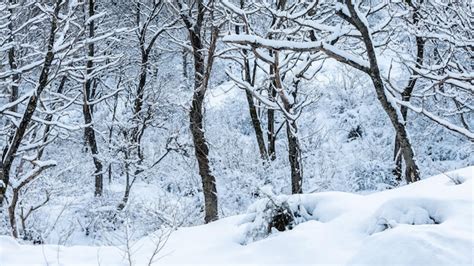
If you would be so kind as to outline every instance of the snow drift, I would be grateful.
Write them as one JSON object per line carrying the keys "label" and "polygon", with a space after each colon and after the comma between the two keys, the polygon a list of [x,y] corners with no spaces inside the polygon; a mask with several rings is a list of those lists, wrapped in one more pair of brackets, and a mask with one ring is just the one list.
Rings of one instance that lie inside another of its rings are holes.
{"label": "snow drift", "polygon": [[[151,261],[157,264],[235,264],[243,263],[264,264],[360,264],[383,265],[473,265],[473,180],[474,166],[438,175],[404,187],[366,195],[360,195],[338,192],[329,192],[299,195],[266,197],[254,203],[246,214],[226,218],[210,224],[179,229],[172,232],[167,241],[158,241],[159,233],[122,246],[76,246],[68,247],[52,245],[21,245],[9,237],[0,237],[0,260],[3,265],[34,264],[43,265],[61,264],[146,265]],[[285,206],[286,212],[292,217],[290,230],[278,231],[269,224],[271,214],[268,201]],[[153,256],[158,247],[159,253]]]}

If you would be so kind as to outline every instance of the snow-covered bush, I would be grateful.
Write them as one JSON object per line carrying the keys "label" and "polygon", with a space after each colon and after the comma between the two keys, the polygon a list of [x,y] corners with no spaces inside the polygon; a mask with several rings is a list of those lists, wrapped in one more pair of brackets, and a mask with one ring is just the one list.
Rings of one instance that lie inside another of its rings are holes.
{"label": "snow-covered bush", "polygon": [[381,190],[394,187],[396,184],[392,173],[389,166],[376,161],[368,161],[370,162],[363,163],[355,167],[349,178],[349,182],[353,191],[366,191]]}
{"label": "snow-covered bush", "polygon": [[244,238],[241,244],[246,244],[266,237],[273,233],[280,232],[293,229],[297,224],[314,219],[311,214],[299,200],[295,200],[297,196],[277,195],[274,194],[269,187],[265,187],[260,190],[263,198],[257,201],[249,207],[247,213],[242,222]]}

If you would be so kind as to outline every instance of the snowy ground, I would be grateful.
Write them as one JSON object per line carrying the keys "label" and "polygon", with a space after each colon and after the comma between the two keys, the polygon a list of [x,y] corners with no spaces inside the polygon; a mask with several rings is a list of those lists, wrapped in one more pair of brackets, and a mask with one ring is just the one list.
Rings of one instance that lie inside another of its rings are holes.
{"label": "snowy ground", "polygon": [[[472,265],[474,245],[473,238],[473,184],[474,166],[432,177],[404,187],[366,195],[360,195],[338,192],[329,192],[309,194],[287,197],[288,202],[302,205],[309,214],[308,220],[297,225],[293,230],[274,233],[263,239],[255,241],[248,241],[248,232],[252,225],[248,217],[256,217],[252,213],[226,218],[210,224],[195,227],[181,228],[173,232],[155,259],[156,264],[257,264],[339,264],[402,265]],[[157,237],[150,236],[124,246],[106,246],[98,247],[76,246],[68,247],[49,245],[19,245],[14,239],[0,236],[0,265],[67,265],[71,264],[104,265],[129,265],[129,258],[133,265],[147,265],[157,245]],[[130,250],[128,257],[126,250]]]}

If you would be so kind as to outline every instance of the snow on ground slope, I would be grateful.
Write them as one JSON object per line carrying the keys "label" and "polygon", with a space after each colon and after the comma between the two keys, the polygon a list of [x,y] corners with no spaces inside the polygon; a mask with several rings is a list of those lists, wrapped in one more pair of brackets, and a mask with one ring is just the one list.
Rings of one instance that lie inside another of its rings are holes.
{"label": "snow on ground slope", "polygon": [[[287,198],[289,202],[297,202],[311,214],[311,219],[296,226],[290,231],[273,233],[266,238],[245,244],[249,226],[249,214],[229,217],[210,224],[194,227],[180,228],[172,233],[164,247],[155,258],[158,265],[175,264],[238,264],[242,263],[265,264],[359,264],[382,265],[473,265],[473,184],[474,166],[432,177],[404,187],[363,196],[338,192],[329,192],[291,196]],[[126,245],[117,247],[110,246],[96,247],[77,246],[69,247],[49,245],[20,245],[10,237],[0,237],[0,265],[52,265],[56,264],[121,265],[129,265],[126,253]],[[129,244],[130,256],[133,265],[147,265],[151,255],[156,247],[157,237],[150,236]]]}

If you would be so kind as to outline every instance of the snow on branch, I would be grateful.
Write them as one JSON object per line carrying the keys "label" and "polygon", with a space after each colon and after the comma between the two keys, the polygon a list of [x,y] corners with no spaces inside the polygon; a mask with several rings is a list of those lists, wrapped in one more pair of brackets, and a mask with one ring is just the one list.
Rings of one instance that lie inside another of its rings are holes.
{"label": "snow on branch", "polygon": [[264,48],[275,50],[289,50],[297,52],[317,52],[322,51],[332,58],[336,59],[337,61],[345,63],[357,69],[367,73],[370,71],[368,62],[336,47],[325,42],[320,41],[302,42],[268,39],[252,35],[242,34],[244,35],[229,35],[224,37],[222,41],[229,43],[234,43],[242,45],[249,45],[253,47]]}
{"label": "snow on branch", "polygon": [[256,89],[250,84],[249,83],[242,80],[238,77],[237,77],[228,71],[226,70],[227,75],[232,81],[236,83],[236,84],[239,88],[244,89],[249,92],[257,99],[264,104],[267,108],[274,109],[281,109],[278,105],[271,101],[267,98],[260,94],[256,92]]}
{"label": "snow on branch", "polygon": [[310,42],[298,42],[294,41],[278,40],[266,39],[258,36],[245,34],[240,35],[232,34],[233,35],[228,35],[223,38],[223,41],[227,43],[234,43],[244,45],[249,45],[254,47],[265,48],[275,50],[290,50],[300,52],[308,52],[312,51],[314,52],[321,51],[322,47],[322,41]]}
{"label": "snow on branch", "polygon": [[53,167],[57,165],[56,161],[52,160],[44,161],[36,160],[31,162],[35,167],[27,173],[22,176],[17,180],[10,180],[10,183],[13,189],[20,189],[24,186],[32,181],[38,176],[45,170],[49,168]]}
{"label": "snow on branch", "polygon": [[[295,121],[300,115],[302,113],[298,112],[297,114],[293,114],[289,112],[278,102],[274,102],[265,97],[257,92],[255,88],[247,82],[242,80],[229,72],[226,69],[226,73],[230,79],[236,83],[239,88],[244,89],[249,92],[258,100],[262,103],[269,109],[279,110],[284,114],[287,119],[291,121]],[[285,92],[280,92],[283,93]]]}
{"label": "snow on branch", "polygon": [[[79,130],[83,129],[91,125],[88,124],[74,125],[69,125],[62,123],[58,121],[48,121],[44,119],[40,118],[36,116],[32,116],[31,119],[33,121],[47,125],[54,126],[68,130],[72,131]],[[10,116],[18,118],[23,118],[22,114],[20,114],[16,112],[8,111],[4,111],[3,113]]]}
{"label": "snow on branch", "polygon": [[33,94],[33,90],[32,90],[27,93],[23,95],[23,96],[12,102],[5,104],[1,106],[0,107],[0,114],[4,113],[7,109],[8,110],[17,105],[20,104],[27,99]]}
{"label": "snow on branch", "polygon": [[471,141],[474,141],[474,132],[472,132],[465,128],[457,126],[446,120],[437,116],[432,113],[421,107],[416,107],[414,106],[409,102],[398,99],[395,97],[391,96],[396,103],[406,107],[413,111],[417,113],[422,114],[434,122],[452,131],[460,134],[466,137]]}

